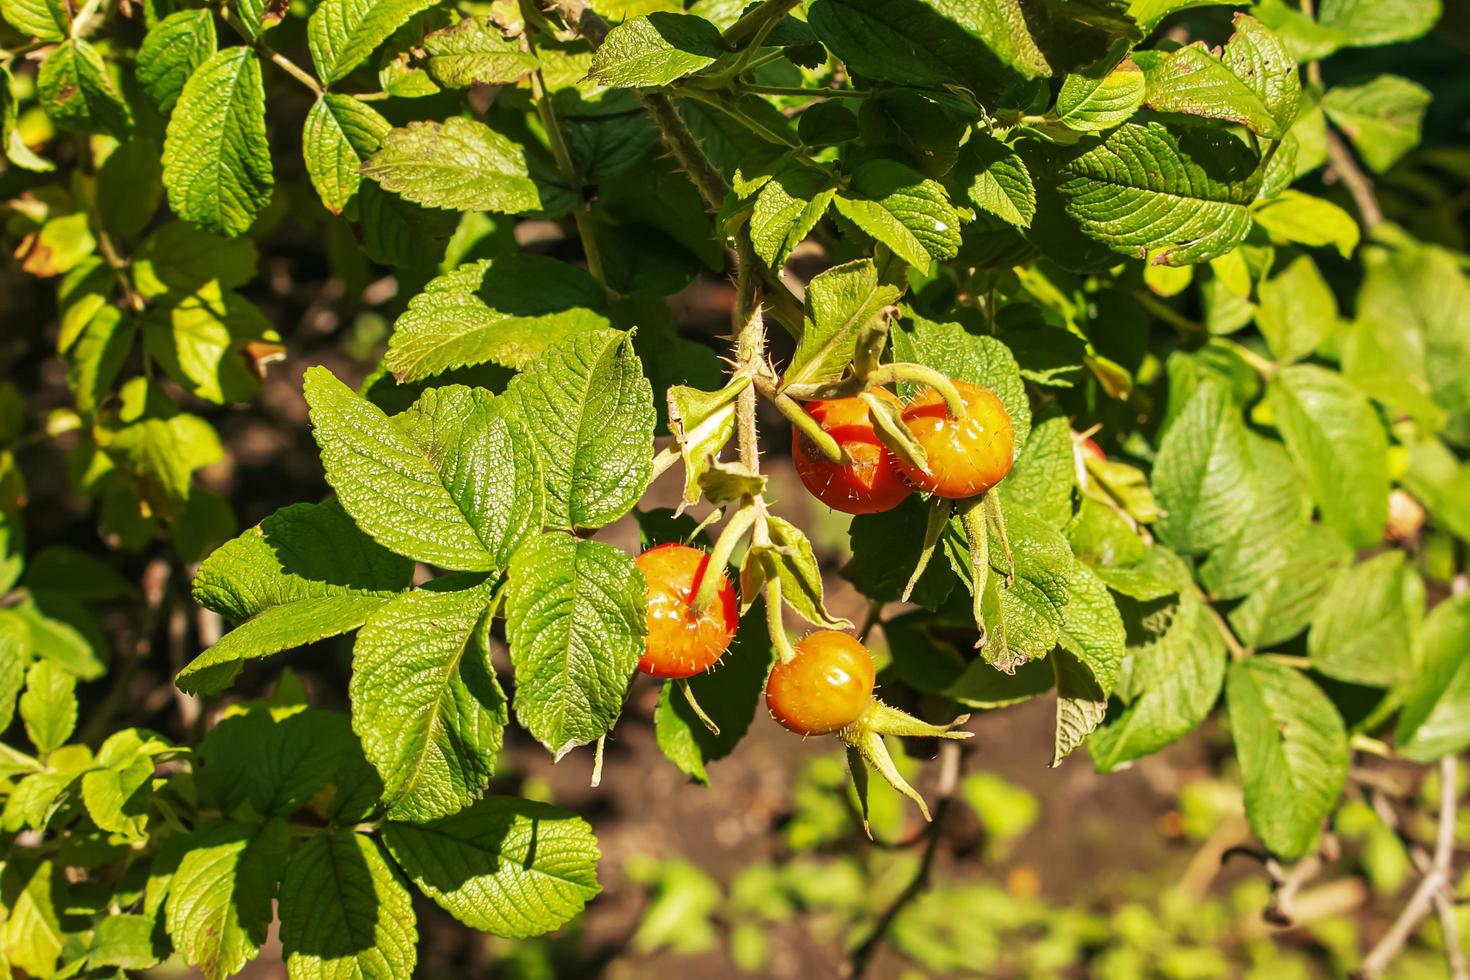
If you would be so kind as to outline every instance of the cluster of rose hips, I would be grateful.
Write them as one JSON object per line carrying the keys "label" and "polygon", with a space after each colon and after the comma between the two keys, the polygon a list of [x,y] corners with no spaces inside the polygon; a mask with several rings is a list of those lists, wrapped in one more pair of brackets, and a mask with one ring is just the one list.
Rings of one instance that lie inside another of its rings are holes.
{"label": "cluster of rose hips", "polygon": [[[836,442],[846,458],[834,463],[798,430],[793,437],[793,458],[802,483],[820,502],[851,515],[890,511],[917,489],[939,498],[963,500],[985,493],[1009,473],[1014,455],[1014,427],[1000,400],[990,390],[959,380],[953,380],[965,410],[956,416],[938,392],[930,388],[905,404],[884,387],[869,392],[893,406],[923,452],[923,467],[894,454],[877,433],[868,400],[852,397],[808,402],[807,412]],[[965,738],[969,733],[952,731],[962,718],[948,726],[932,726],[874,699],[875,667],[863,643],[841,631],[820,629],[809,633],[794,646],[794,657],[775,663],[766,682],[765,701],[774,720],[801,736],[837,734],[928,815],[923,802],[898,775],[881,743],[882,734]],[[709,568],[710,555],[685,544],[667,543],[644,552],[636,561],[648,582],[647,644],[638,669],[657,678],[685,679],[707,671],[719,660],[734,638],[739,613],[735,589],[722,569],[714,600],[698,611],[694,599]]]}

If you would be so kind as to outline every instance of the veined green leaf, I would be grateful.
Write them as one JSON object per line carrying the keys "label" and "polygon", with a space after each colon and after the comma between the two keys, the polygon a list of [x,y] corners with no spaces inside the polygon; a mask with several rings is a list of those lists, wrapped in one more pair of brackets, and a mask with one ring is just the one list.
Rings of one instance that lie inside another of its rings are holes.
{"label": "veined green leaf", "polygon": [[409,892],[374,840],[362,834],[342,831],[311,837],[297,847],[287,864],[280,888],[281,941],[289,975],[295,980],[393,980],[413,974],[416,962],[417,924]]}
{"label": "veined green leaf", "polygon": [[317,709],[272,708],[259,706],[226,716],[208,732],[197,750],[195,772],[201,804],[231,818],[284,817],[305,806],[333,782],[339,782],[362,764],[362,753],[345,714]]}
{"label": "veined green leaf", "polygon": [[1244,781],[1246,812],[1252,828],[1272,852],[1288,860],[1308,854],[1318,836],[1323,818],[1334,808],[1345,784],[1349,762],[1347,735],[1341,717],[1327,696],[1305,675],[1285,666],[1259,658],[1231,663],[1226,690],[1231,730]]}
{"label": "veined green leaf", "polygon": [[1403,156],[1419,144],[1423,119],[1431,98],[1431,92],[1416,83],[1394,75],[1380,75],[1362,83],[1332,87],[1323,98],[1323,107],[1333,123],[1347,135],[1370,168],[1379,173],[1387,171]]}
{"label": "veined green leaf", "polygon": [[1291,242],[1312,246],[1334,246],[1344,258],[1349,258],[1359,242],[1360,232],[1357,223],[1347,212],[1331,202],[1288,188],[1275,196],[1258,201],[1252,205],[1252,216],[1277,242]]}
{"label": "veined green leaf", "polygon": [[1241,242],[1251,227],[1248,206],[1260,182],[1252,153],[1231,135],[1204,129],[1175,130],[1154,122],[1122,124],[1102,141],[1062,163],[1057,186],[1067,213],[1078,222],[1083,232],[1118,252],[1141,258],[1153,254],[1153,261],[1176,265],[1199,262],[1226,253]]}
{"label": "veined green leaf", "polygon": [[784,384],[818,384],[838,380],[852,359],[857,341],[868,332],[881,328],[881,316],[901,296],[899,287],[881,282],[873,260],[861,259],[825,270],[810,281],[805,298],[804,327],[789,366],[783,376]]}
{"label": "veined green leaf", "polygon": [[481,796],[493,771],[507,717],[505,697],[498,684],[479,630],[498,582],[494,580],[459,592],[414,591],[392,600],[369,618],[356,640],[350,689],[353,725],[366,754],[383,778],[383,797],[393,818],[422,821],[457,812]]}
{"label": "veined green leaf", "polygon": [[101,133],[125,142],[131,133],[133,123],[130,111],[115,87],[100,53],[85,40],[67,40],[54,50],[43,63],[37,77],[37,85],[43,108],[60,129],[88,134]]}
{"label": "veined green leaf", "polygon": [[428,121],[412,122],[406,127],[389,131],[382,139],[382,145],[361,168],[362,174],[403,198],[430,207],[461,211],[488,211],[512,214],[539,209],[542,202],[535,183],[529,178],[523,149],[515,142],[475,120],[454,116],[441,123]]}
{"label": "veined green leaf", "polygon": [[75,694],[76,678],[49,659],[37,659],[26,673],[26,687],[19,700],[19,711],[27,734],[40,756],[44,757],[65,743],[75,728],[78,717],[78,708]]}
{"label": "veined green leaf", "polygon": [[273,918],[272,902],[291,842],[284,821],[277,819],[264,824],[233,823],[210,826],[190,836],[191,848],[185,852],[169,886],[166,908],[167,931],[180,955],[188,963],[199,968],[207,980],[220,980],[234,974],[257,956]]}
{"label": "veined green leaf", "polygon": [[400,382],[420,380],[453,368],[491,362],[518,369],[531,365],[556,342],[611,325],[603,310],[606,294],[600,285],[581,269],[544,257],[517,253],[468,264],[431,281],[396,321],[385,361]]}
{"label": "veined green leaf", "polygon": [[1094,132],[1108,129],[1125,121],[1139,109],[1144,101],[1146,87],[1144,73],[1130,57],[1126,58],[1105,74],[1091,73],[1068,74],[1063,80],[1054,109],[1057,119],[1067,128],[1081,132]]}
{"label": "veined green leaf", "polygon": [[513,380],[504,396],[517,405],[536,445],[546,485],[546,522],[547,526],[595,528],[603,526],[627,513],[642,495],[651,471],[653,429],[656,421],[651,390],[628,334],[613,330],[597,330],[572,337],[548,348],[543,357]]}
{"label": "veined green leaf", "polygon": [[[1017,453],[1024,447],[1031,430],[1030,404],[1015,357],[1001,341],[969,323],[949,322],[940,324],[909,312],[889,331],[895,360],[919,363],[940,371],[952,378],[965,380],[989,389],[1000,398],[1013,424]],[[900,385],[900,394],[907,398],[912,385]]]}
{"label": "veined green leaf", "polygon": [[424,37],[422,45],[424,56],[421,61],[425,71],[439,85],[446,88],[464,88],[474,85],[503,84],[513,83],[537,67],[536,57],[505,37],[498,23],[490,16],[467,17],[450,27],[431,32]]}
{"label": "veined green leaf", "polygon": [[1282,369],[1267,385],[1270,408],[1287,446],[1306,478],[1324,521],[1357,547],[1368,547],[1379,541],[1388,514],[1387,438],[1371,403],[1337,374],[1315,365],[1297,364]]}
{"label": "veined green leaf", "polygon": [[335,214],[340,214],[354,197],[361,182],[362,163],[378,150],[384,137],[392,128],[390,123],[368,105],[350,96],[328,93],[317,100],[307,116],[302,141],[307,172],[324,205]]}
{"label": "veined green leaf", "polygon": [[168,113],[177,102],[189,78],[217,49],[217,38],[212,11],[206,9],[179,10],[164,18],[151,28],[138,50],[136,77],[144,92],[161,113]]}
{"label": "veined green leaf", "polygon": [[[322,367],[309,369],[304,389],[328,481],[332,484],[344,509],[375,541],[396,552],[452,570],[478,571],[499,568],[509,532],[528,523],[509,509],[497,506],[534,466],[534,452],[518,433],[519,426],[488,392],[459,388],[456,394],[433,397],[407,426],[398,424],[370,402],[350,390]],[[508,473],[514,477],[509,483],[499,483]]]}
{"label": "veined green leaf", "polygon": [[1283,363],[1290,363],[1308,355],[1333,332],[1338,323],[1337,305],[1333,294],[1310,257],[1303,255],[1293,260],[1278,274],[1262,282],[1259,287],[1260,305],[1256,314],[1256,322],[1276,358]]}
{"label": "veined green leaf", "polygon": [[1393,550],[1350,568],[1338,577],[1323,600],[1308,635],[1308,652],[1314,668],[1327,676],[1352,683],[1380,687],[1392,687],[1412,679],[1425,597],[1424,585],[1416,570],[1405,563],[1403,553]]}
{"label": "veined green leaf", "polygon": [[1036,191],[1030,174],[1021,156],[1000,141],[976,134],[968,144],[977,168],[968,188],[969,202],[1018,228],[1028,228],[1036,214]]}
{"label": "veined green leaf", "polygon": [[1217,58],[1201,41],[1159,57],[1148,57],[1143,66],[1147,81],[1146,105],[1159,111],[1176,112],[1237,122],[1269,139],[1281,139],[1296,116],[1301,88],[1296,65],[1277,36],[1259,21],[1243,13],[1235,16],[1235,33]]}
{"label": "veined green leaf", "polygon": [[0,16],[20,32],[41,41],[62,42],[71,32],[71,11],[69,5],[51,0],[0,0]]}
{"label": "veined green leaf", "polygon": [[424,893],[466,925],[501,937],[524,938],[548,932],[571,920],[600,890],[595,870],[600,854],[590,827],[583,820],[551,806],[511,797],[492,796],[457,814],[423,824],[389,821],[382,829],[383,839],[394,859]]}
{"label": "veined green leaf", "polygon": [[518,722],[557,756],[604,736],[616,721],[639,658],[643,655],[646,631],[645,580],[629,556],[608,545],[552,531],[525,546],[511,562],[507,607],[506,633],[517,681],[514,706]]}
{"label": "veined green leaf", "polygon": [[962,216],[950,203],[942,185],[893,160],[874,160],[860,165],[853,173],[851,186],[858,196],[838,195],[834,202],[839,212],[917,269],[926,270],[934,259],[946,260],[958,253]]}
{"label": "veined green leaf", "polygon": [[179,217],[222,235],[235,236],[245,233],[270,200],[274,179],[265,126],[265,99],[259,58],[251,47],[237,46],[221,50],[206,58],[185,84],[168,124],[163,156],[164,182],[171,207]]}
{"label": "veined green leaf", "polygon": [[1318,9],[1318,21],[1324,27],[1338,33],[1347,45],[1358,46],[1384,45],[1414,39],[1428,32],[1440,18],[1442,11],[1441,0],[1325,0]]}
{"label": "veined green leaf", "polygon": [[823,217],[835,193],[829,175],[821,170],[789,159],[764,181],[756,194],[750,218],[750,236],[756,253],[769,268],[778,269],[783,265],[794,248],[801,243]]}
{"label": "veined green leaf", "polygon": [[239,672],[244,660],[268,655],[355,629],[392,594],[409,587],[414,564],[382,547],[363,533],[335,500],[317,504],[299,504],[286,507],[214,552],[201,565],[193,583],[193,600],[237,622],[237,627],[192,661],[175,679],[181,689],[191,693],[215,693],[227,686]]}
{"label": "veined green leaf", "polygon": [[658,11],[645,16],[634,17],[612,29],[597,50],[589,73],[590,77],[606,85],[623,88],[664,86],[707,67],[724,52],[719,29],[703,17],[692,14]]}
{"label": "veined green leaf", "polygon": [[308,25],[307,35],[313,61],[324,83],[330,85],[345,77],[412,16],[434,5],[434,0],[321,0],[312,12]]}
{"label": "veined green leaf", "polygon": [[1418,761],[1430,761],[1450,753],[1461,752],[1470,742],[1470,597],[1460,596],[1443,601],[1433,609],[1425,621],[1422,634],[1422,652],[1412,680],[1407,689],[1396,732],[1400,753]]}
{"label": "veined green leaf", "polygon": [[1165,513],[1156,525],[1161,539],[1184,553],[1197,553],[1209,550],[1227,541],[1249,520],[1254,473],[1241,412],[1224,389],[1211,381],[1200,385],[1163,437],[1153,474],[1153,486]]}

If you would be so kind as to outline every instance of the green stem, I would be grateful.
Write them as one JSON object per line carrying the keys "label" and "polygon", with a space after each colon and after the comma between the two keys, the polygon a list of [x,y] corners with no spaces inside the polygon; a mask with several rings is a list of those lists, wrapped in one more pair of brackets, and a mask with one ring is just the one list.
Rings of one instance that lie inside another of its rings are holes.
{"label": "green stem", "polygon": [[796,655],[785,630],[781,581],[774,568],[766,565],[764,569],[766,580],[764,588],[766,621],[771,641],[781,663],[789,663]]}
{"label": "green stem", "polygon": [[[586,184],[572,157],[556,114],[553,101],[546,89],[542,72],[539,67],[530,72],[530,83],[533,100],[559,173],[576,199],[572,214],[583,249],[589,272],[606,291],[608,285],[600,250],[592,223],[590,210],[584,194]],[[536,52],[534,31],[527,29],[522,36],[522,44],[526,51],[534,56]],[[524,19],[529,24],[535,12],[528,0],[522,0],[521,6]]]}
{"label": "green stem", "polygon": [[737,93],[790,97],[867,99],[872,97],[872,92],[865,90],[843,89],[815,89],[800,87],[773,86],[748,83],[741,83],[736,86]]}
{"label": "green stem", "polygon": [[676,682],[690,707],[701,722],[711,734],[717,737],[721,734],[719,727],[697,701],[687,678],[680,678]]}
{"label": "green stem", "polygon": [[227,23],[258,52],[270,60],[309,90],[319,99],[324,93],[324,88],[316,78],[289,59],[272,48],[263,39],[257,38],[250,41],[251,33],[234,13],[228,13],[224,15]]}
{"label": "green stem", "polygon": [[1148,312],[1184,333],[1192,335],[1204,335],[1209,333],[1203,324],[1190,319],[1156,298],[1146,290],[1134,290],[1133,297]]}
{"label": "green stem", "polygon": [[758,390],[809,440],[818,448],[829,461],[840,464],[846,461],[845,455],[836,440],[797,402],[787,395],[775,390],[768,378],[757,382]]}
{"label": "green stem", "polygon": [[1246,660],[1252,655],[1252,651],[1240,641],[1224,617],[1218,612],[1204,592],[1196,587],[1197,596],[1202,603],[1226,646],[1233,660]]}
{"label": "green stem", "polygon": [[729,50],[733,50],[747,37],[766,31],[796,6],[799,0],[763,0],[760,4],[744,14],[722,34],[722,43]]}
{"label": "green stem", "polygon": [[972,586],[972,614],[978,633],[976,648],[982,648],[988,643],[988,630],[985,622],[983,597],[988,584],[991,572],[989,556],[989,537],[980,496],[962,502],[959,507],[959,515],[967,538]]}
{"label": "green stem", "polygon": [[696,88],[683,88],[680,93],[714,108],[746,128],[753,134],[765,141],[781,145],[793,150],[801,149],[801,143],[788,135],[776,132],[748,115],[735,105],[713,93],[708,93]]}
{"label": "green stem", "polygon": [[965,405],[952,379],[941,372],[923,365],[911,363],[896,363],[880,366],[867,376],[867,386],[884,385],[905,381],[922,384],[932,388],[942,397],[952,417],[959,418],[965,414]]}
{"label": "green stem", "polygon": [[949,500],[935,496],[931,501],[919,559],[900,597],[901,601],[907,602],[931,560],[940,539],[950,520],[951,504]]}
{"label": "green stem", "polygon": [[739,509],[732,515],[716,542],[711,552],[709,561],[694,598],[693,609],[696,614],[702,614],[711,604],[724,577],[735,548],[754,523],[757,515],[756,507],[748,505]]}
{"label": "green stem", "polygon": [[1212,337],[1208,344],[1213,346],[1231,351],[1264,378],[1268,380],[1275,376],[1279,368],[1276,363],[1255,353],[1243,344],[1229,337]]}

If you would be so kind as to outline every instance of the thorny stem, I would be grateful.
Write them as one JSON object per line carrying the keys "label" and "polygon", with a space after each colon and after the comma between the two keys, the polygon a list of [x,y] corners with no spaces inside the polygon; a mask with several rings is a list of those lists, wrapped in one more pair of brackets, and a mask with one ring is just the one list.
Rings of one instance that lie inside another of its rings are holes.
{"label": "thorny stem", "polygon": [[[766,345],[763,315],[761,307],[759,286],[755,279],[756,257],[748,235],[743,233],[738,238],[736,249],[737,260],[736,310],[737,326],[735,359],[737,372],[744,373],[755,379],[762,373]],[[753,472],[759,473],[759,455],[756,424],[756,391],[754,385],[748,385],[737,395],[737,436],[741,461]]]}
{"label": "thorny stem", "polygon": [[1413,894],[1387,932],[1367,955],[1353,977],[1359,980],[1368,980],[1381,974],[1398,954],[1414,931],[1433,908],[1437,895],[1443,893],[1452,883],[1457,804],[1457,759],[1453,754],[1440,759],[1440,804],[1436,842],[1430,866]]}
{"label": "thorny stem", "polygon": [[[589,272],[606,290],[608,286],[599,246],[592,225],[590,209],[584,193],[586,185],[583,176],[576,167],[555,112],[554,103],[545,87],[543,75],[539,67],[530,72],[531,90],[535,106],[560,175],[571,191],[577,202],[571,211],[583,249]],[[535,11],[530,8],[530,0],[521,0],[522,14],[526,24],[522,37],[522,44],[525,50],[532,55],[536,54],[535,30],[531,25]]]}

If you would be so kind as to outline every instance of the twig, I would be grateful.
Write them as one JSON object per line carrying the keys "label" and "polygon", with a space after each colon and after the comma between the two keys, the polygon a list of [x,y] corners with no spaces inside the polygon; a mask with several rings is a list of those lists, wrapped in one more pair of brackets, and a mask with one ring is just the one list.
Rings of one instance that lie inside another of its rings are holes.
{"label": "twig", "polygon": [[1446,888],[1442,889],[1434,894],[1434,905],[1440,920],[1446,957],[1446,961],[1452,980],[1470,980],[1470,965],[1467,961],[1455,913],[1455,904],[1451,899]]}
{"label": "twig", "polygon": [[319,98],[324,94],[324,88],[315,77],[285,56],[276,51],[261,38],[253,38],[251,33],[234,13],[226,13],[226,22],[260,54],[266,57]]}
{"label": "twig", "polygon": [[1274,925],[1285,926],[1294,925],[1296,918],[1295,901],[1302,887],[1316,877],[1321,871],[1323,863],[1319,855],[1314,853],[1301,860],[1282,876],[1273,889],[1272,897],[1263,914],[1264,919]]}
{"label": "twig", "polygon": [[[608,285],[598,243],[595,236],[589,207],[585,195],[585,181],[572,158],[554,108],[554,101],[546,89],[542,72],[539,66],[529,74],[533,100],[559,173],[568,186],[576,200],[572,213],[590,274],[607,290]],[[536,53],[535,31],[530,25],[532,18],[531,0],[521,0],[523,16],[528,26],[522,35],[522,44],[527,53]]]}
{"label": "twig", "polygon": [[1431,864],[1415,891],[1387,932],[1367,955],[1353,977],[1357,980],[1368,980],[1381,974],[1399,953],[1414,931],[1433,908],[1436,894],[1442,893],[1452,880],[1457,801],[1457,760],[1452,754],[1440,760],[1440,806],[1436,842]]}
{"label": "twig", "polygon": [[1176,886],[1176,890],[1193,901],[1197,901],[1205,896],[1219,871],[1235,847],[1247,838],[1249,827],[1242,816],[1232,815],[1223,819],[1195,852]]}
{"label": "twig", "polygon": [[1233,660],[1246,660],[1250,655],[1249,649],[1242,644],[1226,620],[1211,603],[1203,591],[1197,589],[1198,597],[1215,625]]}
{"label": "twig", "polygon": [[1330,173],[1340,180],[1352,196],[1365,229],[1370,231],[1385,219],[1376,197],[1372,181],[1359,166],[1351,151],[1336,131],[1328,127],[1326,133],[1326,144]]}
{"label": "twig", "polygon": [[872,958],[885,939],[898,915],[927,888],[942,835],[942,830],[946,816],[951,809],[962,768],[962,756],[960,744],[956,742],[943,742],[940,748],[940,777],[938,789],[939,798],[934,810],[933,819],[926,827],[928,840],[916,874],[877,920],[868,936],[855,947],[850,957],[845,975],[850,980],[860,980],[871,965]]}

